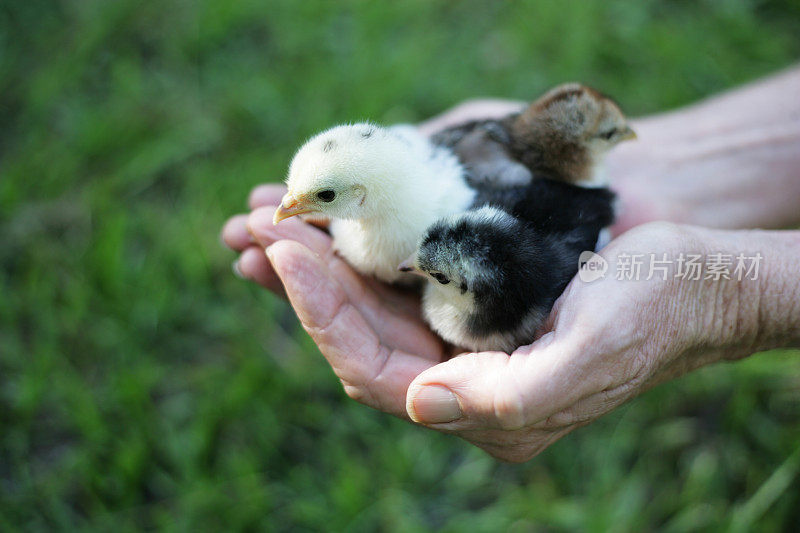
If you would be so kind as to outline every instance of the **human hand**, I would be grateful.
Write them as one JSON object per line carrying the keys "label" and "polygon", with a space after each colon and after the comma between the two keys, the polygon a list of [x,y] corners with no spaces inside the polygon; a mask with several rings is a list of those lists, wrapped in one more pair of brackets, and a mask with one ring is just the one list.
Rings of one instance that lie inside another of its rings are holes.
{"label": "human hand", "polygon": [[[259,207],[246,219],[232,219],[225,231],[225,240],[235,246],[244,242],[247,226],[258,247],[268,247],[269,261],[248,260],[240,264],[242,274],[271,288],[279,279],[305,330],[311,335],[352,398],[375,408],[461,437],[503,460],[525,461],[570,431],[588,423],[655,384],[721,358],[743,356],[755,349],[755,326],[728,315],[732,310],[741,311],[749,302],[740,301],[743,291],[733,282],[663,280],[619,281],[612,275],[588,284],[576,278],[558,301],[539,340],[510,354],[487,352],[446,359],[452,352],[421,322],[417,298],[358,275],[331,251],[329,237],[318,229],[296,220],[272,226],[273,207]],[[655,252],[673,255],[685,250],[705,252],[709,244],[700,229],[651,223],[614,240],[603,252],[603,256]],[[282,192],[277,188],[259,192],[277,202]]]}
{"label": "human hand", "polygon": [[[320,347],[350,396],[370,406],[439,430],[457,434],[499,458],[516,461],[528,459],[571,430],[588,423],[655,384],[724,357],[741,357],[762,348],[797,342],[800,308],[795,307],[797,288],[779,283],[746,287],[729,283],[679,283],[675,280],[638,282],[607,278],[587,285],[575,279],[558,301],[539,340],[510,354],[487,352],[447,360],[454,350],[441,342],[420,319],[418,298],[359,276],[331,252],[330,238],[323,232],[294,218],[274,227],[271,215],[286,190],[278,185],[257,187],[250,196],[251,214],[232,217],[222,231],[226,244],[241,254],[234,267],[238,274],[290,299],[304,326]],[[726,237],[696,228],[651,224],[628,233],[609,244],[603,253],[646,251],[662,253],[690,248],[703,249],[716,239],[717,250],[734,250],[750,241],[750,251],[764,249],[763,234],[745,239],[733,231]],[[612,175],[629,176],[617,181],[624,212],[615,234],[654,218],[691,219],[663,206],[682,205],[686,202],[649,202],[642,190],[658,190],[641,183],[637,169],[653,166],[630,163],[649,149],[642,146],[609,162]],[[501,116],[519,108],[521,103],[479,100],[466,103],[419,126],[426,133],[468,120]],[[769,235],[775,252],[771,265],[785,265],[772,276],[781,280],[794,280],[793,269],[799,261],[797,235]],[[646,142],[648,128],[636,127]],[[657,132],[658,116],[650,129]],[[270,261],[263,252],[269,246]]]}
{"label": "human hand", "polygon": [[[526,461],[569,432],[590,422],[657,384],[713,362],[737,359],[764,349],[800,343],[800,291],[794,274],[800,255],[799,232],[730,232],[653,222],[625,233],[600,252],[610,265],[605,277],[587,283],[575,277],[554,306],[538,341],[507,354],[492,352],[463,355],[428,369],[414,379],[407,392],[407,411],[413,420],[439,430],[457,434],[502,460]],[[697,280],[676,273],[680,258],[691,254],[711,263],[716,255],[761,257],[760,270],[740,277],[732,273],[718,279],[704,269]],[[633,273],[633,279],[620,279],[616,274],[627,258],[646,257],[640,276]],[[667,266],[667,271],[649,276],[650,254]]]}
{"label": "human hand", "polygon": [[304,327],[320,348],[350,396],[372,407],[406,418],[405,401],[407,387],[413,378],[447,358],[449,349],[421,320],[419,296],[392,288],[376,280],[360,276],[332,251],[330,237],[319,229],[296,218],[287,219],[279,225],[273,225],[274,212],[285,190],[282,186],[263,186],[254,190],[249,203],[254,209],[250,214],[232,217],[223,230],[223,241],[241,254],[235,269],[240,275],[288,298]]}
{"label": "human hand", "polygon": [[790,228],[800,226],[800,182],[797,178],[800,158],[800,99],[789,97],[800,91],[800,67],[795,66],[781,73],[687,107],[632,121],[639,140],[621,144],[607,155],[607,169],[613,188],[620,198],[620,207],[613,231],[618,234],[637,225],[654,220],[664,220],[713,228],[738,229],[757,228]]}

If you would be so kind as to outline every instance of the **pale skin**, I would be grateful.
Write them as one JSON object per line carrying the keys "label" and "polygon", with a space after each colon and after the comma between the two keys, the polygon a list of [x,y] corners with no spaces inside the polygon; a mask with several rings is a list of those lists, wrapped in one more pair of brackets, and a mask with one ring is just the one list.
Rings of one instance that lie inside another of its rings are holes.
{"label": "pale skin", "polygon": [[[762,350],[783,346],[800,346],[800,231],[759,231],[745,228],[780,228],[800,225],[800,92],[800,69],[796,69],[679,111],[634,121],[640,141],[621,146],[609,156],[610,177],[622,201],[622,214],[614,232],[617,236],[601,253],[612,264],[605,278],[589,283],[574,279],[556,304],[538,341],[509,353],[489,352],[452,357],[461,350],[445,345],[420,319],[418,298],[359,275],[331,251],[330,239],[324,232],[295,218],[273,227],[272,215],[285,190],[276,184],[257,187],[250,195],[251,214],[233,216],[222,231],[225,243],[240,254],[236,267],[240,275],[288,298],[303,325],[342,382],[348,395],[367,405],[440,431],[456,434],[504,461],[526,461],[575,428],[583,426],[655,385],[710,363],[741,358]],[[757,279],[689,280],[673,276],[620,280],[614,275],[615,261],[621,254],[652,253],[675,259],[682,253],[763,255]],[[499,116],[519,107],[517,102],[474,100],[419,126],[426,132],[477,117]]]}

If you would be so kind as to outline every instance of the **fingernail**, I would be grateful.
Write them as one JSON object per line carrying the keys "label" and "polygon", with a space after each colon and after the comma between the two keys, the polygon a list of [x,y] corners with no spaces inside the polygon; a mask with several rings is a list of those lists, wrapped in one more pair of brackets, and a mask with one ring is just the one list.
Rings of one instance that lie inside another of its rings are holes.
{"label": "fingernail", "polygon": [[461,408],[455,395],[447,388],[440,386],[428,386],[423,388],[414,396],[413,405],[415,416],[418,422],[427,423],[441,423],[453,421],[462,417]]}
{"label": "fingernail", "polygon": [[265,254],[270,261],[271,262],[272,262],[273,256],[272,249],[272,245],[265,247]]}
{"label": "fingernail", "polygon": [[234,275],[240,279],[246,279],[241,270],[239,265],[239,261],[237,260],[232,263],[231,267],[234,274]]}

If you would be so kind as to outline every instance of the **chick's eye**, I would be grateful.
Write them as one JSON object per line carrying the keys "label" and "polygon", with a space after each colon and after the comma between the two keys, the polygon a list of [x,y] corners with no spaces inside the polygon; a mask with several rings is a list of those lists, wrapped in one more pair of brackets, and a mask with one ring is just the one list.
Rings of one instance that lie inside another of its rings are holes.
{"label": "chick's eye", "polygon": [[611,129],[611,130],[604,132],[600,134],[600,137],[606,140],[610,140],[616,133],[617,129]]}
{"label": "chick's eye", "polygon": [[318,198],[324,202],[330,202],[334,200],[335,196],[335,192],[332,190],[323,190],[321,191],[320,191],[316,194],[317,198]]}
{"label": "chick's eye", "polygon": [[450,281],[445,275],[439,272],[434,272],[436,273],[431,273],[432,277],[437,280],[440,284],[448,284]]}

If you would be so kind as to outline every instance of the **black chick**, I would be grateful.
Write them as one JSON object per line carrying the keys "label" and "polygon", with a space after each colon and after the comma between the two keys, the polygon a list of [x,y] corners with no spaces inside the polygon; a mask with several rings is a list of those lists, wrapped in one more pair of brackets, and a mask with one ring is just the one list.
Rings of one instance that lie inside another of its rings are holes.
{"label": "black chick", "polygon": [[415,272],[430,278],[423,295],[423,313],[426,320],[441,337],[455,345],[475,351],[498,350],[509,353],[520,346],[530,343],[558,297],[576,273],[581,252],[594,249],[600,230],[612,223],[614,194],[606,188],[582,188],[548,179],[537,179],[526,187],[512,187],[506,191],[489,190],[483,195],[484,205],[460,214],[440,219],[429,228],[413,256],[399,266],[401,270]]}

